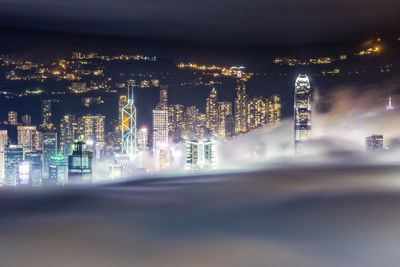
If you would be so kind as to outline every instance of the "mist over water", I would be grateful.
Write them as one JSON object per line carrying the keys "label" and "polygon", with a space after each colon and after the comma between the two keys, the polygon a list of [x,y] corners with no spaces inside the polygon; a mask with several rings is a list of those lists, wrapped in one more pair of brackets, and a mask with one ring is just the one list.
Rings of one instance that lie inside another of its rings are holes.
{"label": "mist over water", "polygon": [[[301,156],[293,156],[293,123],[290,119],[283,121],[279,127],[256,130],[220,144],[219,164],[225,172],[171,177],[153,177],[96,185],[22,191],[18,190],[3,191],[0,195],[0,252],[1,266],[21,267],[76,266],[175,266],[261,266],[319,266],[395,266],[400,259],[400,231],[400,167],[396,143],[399,133],[397,125],[398,109],[388,113],[384,108],[388,91],[367,90],[357,98],[344,87],[329,95],[330,109],[325,112],[314,111],[313,126],[313,141]],[[365,137],[372,134],[382,134],[389,149],[379,153],[365,153]]]}

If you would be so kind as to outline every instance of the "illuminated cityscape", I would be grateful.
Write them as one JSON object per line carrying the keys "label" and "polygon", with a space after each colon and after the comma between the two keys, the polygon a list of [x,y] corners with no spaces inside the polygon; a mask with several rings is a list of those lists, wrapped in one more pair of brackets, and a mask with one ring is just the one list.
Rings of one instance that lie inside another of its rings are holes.
{"label": "illuminated cityscape", "polygon": [[71,1],[51,0],[0,0],[0,267],[317,267],[396,267],[400,261],[400,107],[400,0],[350,0],[238,1],[232,0],[170,1],[100,0]]}

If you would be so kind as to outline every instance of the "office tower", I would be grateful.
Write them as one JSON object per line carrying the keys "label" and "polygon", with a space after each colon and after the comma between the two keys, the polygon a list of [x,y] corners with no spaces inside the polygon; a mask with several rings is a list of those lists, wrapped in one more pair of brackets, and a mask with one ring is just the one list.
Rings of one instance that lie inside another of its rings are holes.
{"label": "office tower", "polygon": [[277,126],[280,124],[281,116],[281,99],[279,95],[274,95],[268,98],[268,106],[267,104],[268,110],[268,119],[267,117],[268,125],[271,126]]}
{"label": "office tower", "polygon": [[216,168],[216,143],[212,140],[208,140],[204,141],[202,140],[198,141],[195,140],[191,141],[186,141],[186,169],[190,171],[211,170]]}
{"label": "office tower", "polygon": [[30,176],[32,186],[41,186],[42,184],[42,155],[41,153],[36,151],[31,151],[33,152],[29,152],[25,153],[25,161],[31,162],[30,163],[30,167],[31,171]]}
{"label": "office tower", "polygon": [[179,104],[175,104],[177,105],[171,105],[169,108],[169,114],[168,112],[169,120],[169,136],[173,142],[178,142],[182,141],[185,127],[184,118],[184,106]]}
{"label": "office tower", "polygon": [[144,127],[143,127],[139,129],[137,139],[137,145],[138,151],[142,151],[141,152],[149,150],[148,149],[148,129]]}
{"label": "office tower", "polygon": [[52,113],[51,112],[51,100],[47,99],[48,100],[42,100],[41,103],[41,110],[42,122],[41,126],[46,129],[51,129],[53,126],[51,120]]}
{"label": "office tower", "polygon": [[30,178],[31,172],[31,165],[30,161],[21,161],[17,163],[16,178],[16,185],[19,186],[30,186],[31,184],[31,176]]}
{"label": "office tower", "polygon": [[1,185],[4,181],[5,173],[4,174],[5,169],[4,165],[5,161],[5,148],[7,147],[8,143],[8,134],[7,130],[0,130],[0,183]]}
{"label": "office tower", "polygon": [[23,162],[23,150],[22,146],[10,145],[9,146],[5,148],[5,173],[4,184],[7,186],[16,186],[17,184],[17,170],[19,162]]}
{"label": "office tower", "polygon": [[73,145],[73,149],[72,154],[68,156],[68,169],[69,181],[74,182],[91,181],[92,165],[92,152],[87,150],[85,146],[86,146],[85,142],[81,141],[75,141]]}
{"label": "office tower", "polygon": [[159,106],[163,109],[167,109],[168,107],[168,86],[166,85],[161,85],[160,88],[160,99]]}
{"label": "office tower", "polygon": [[69,155],[72,151],[72,144],[75,138],[75,133],[76,123],[75,116],[71,114],[66,114],[62,117],[60,125],[60,149],[61,153],[65,156]]}
{"label": "office tower", "polygon": [[383,135],[374,135],[366,137],[366,151],[372,152],[375,151],[379,151],[383,150]]}
{"label": "office tower", "polygon": [[13,125],[17,125],[18,123],[18,115],[16,111],[9,111],[8,114],[8,124]]}
{"label": "office tower", "polygon": [[206,114],[202,113],[198,113],[197,120],[196,128],[195,131],[195,135],[197,139],[205,139],[213,137],[211,132],[206,126],[207,119]]}
{"label": "office tower", "polygon": [[244,82],[245,81],[238,80],[236,87],[235,109],[235,133],[237,134],[244,133],[248,131],[248,123],[247,125],[248,117],[248,97],[246,93],[246,86]]}
{"label": "office tower", "polygon": [[389,111],[394,110],[394,108],[392,104],[392,98],[390,93],[388,100],[388,105],[386,106],[386,110]]}
{"label": "office tower", "polygon": [[227,118],[232,115],[232,103],[230,102],[218,102],[218,118],[217,123],[218,127],[217,132],[218,136],[223,137],[227,137],[227,122],[228,124]]}
{"label": "office tower", "polygon": [[206,127],[211,130],[212,134],[217,134],[218,122],[218,101],[217,92],[215,88],[212,88],[212,89],[206,101]]}
{"label": "office tower", "polygon": [[21,118],[23,125],[31,125],[31,116],[26,114],[27,115],[23,115]]}
{"label": "office tower", "polygon": [[119,131],[120,132],[122,128],[123,115],[122,111],[123,107],[127,104],[127,97],[126,95],[122,95],[119,97],[118,106],[118,120],[117,131]]}
{"label": "office tower", "polygon": [[312,101],[312,92],[310,84],[308,77],[304,74],[300,74],[297,78],[295,83],[294,106],[294,138],[295,152],[299,152],[303,144],[309,142],[311,139],[311,123]]}
{"label": "office tower", "polygon": [[163,109],[158,106],[153,111],[153,149],[156,150],[158,146],[159,147],[163,145],[168,145],[169,138],[168,131],[168,110]]}
{"label": "office tower", "polygon": [[255,97],[248,101],[248,117],[247,121],[249,130],[250,129],[254,129],[262,127],[266,125],[268,116],[267,111],[268,113],[268,101],[265,99],[261,97]]}
{"label": "office tower", "polygon": [[48,184],[51,185],[64,185],[68,183],[68,166],[66,161],[64,157],[62,156],[52,156],[49,163],[49,168],[48,172],[49,172]]}
{"label": "office tower", "polygon": [[190,138],[194,138],[196,133],[197,120],[199,111],[196,106],[190,106],[186,108],[184,116],[185,124],[185,135]]}
{"label": "office tower", "polygon": [[27,152],[35,150],[40,150],[40,147],[39,134],[36,126],[17,126],[18,136],[18,145],[22,146],[25,152]]}
{"label": "office tower", "polygon": [[102,151],[105,147],[105,116],[101,115],[87,115],[82,117],[83,129],[83,133],[84,139],[87,143],[88,145],[92,146],[93,151],[97,144],[100,148]]}
{"label": "office tower", "polygon": [[57,138],[57,133],[55,132],[50,131],[46,131],[42,133],[42,149],[43,165],[42,163],[43,168],[43,172],[42,174],[44,178],[48,178],[48,169],[49,163],[52,157],[57,155],[57,149],[58,145]]}
{"label": "office tower", "polygon": [[128,80],[128,86],[127,99],[126,103],[122,108],[121,140],[122,153],[134,157],[137,152],[137,140],[136,109],[134,97],[134,84]]}

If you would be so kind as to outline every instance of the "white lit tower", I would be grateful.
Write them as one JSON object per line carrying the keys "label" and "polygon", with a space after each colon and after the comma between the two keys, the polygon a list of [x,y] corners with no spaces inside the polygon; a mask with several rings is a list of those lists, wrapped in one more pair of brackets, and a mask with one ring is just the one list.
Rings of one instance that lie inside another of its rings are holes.
{"label": "white lit tower", "polygon": [[308,76],[304,74],[300,74],[297,78],[295,83],[294,106],[294,140],[295,152],[300,152],[302,144],[309,142],[311,139],[311,123],[312,101],[312,92]]}
{"label": "white lit tower", "polygon": [[121,141],[122,153],[130,156],[134,157],[137,151],[137,138],[136,115],[136,108],[134,100],[134,84],[132,81],[128,81],[128,90],[126,104],[122,107],[121,114],[122,119],[121,124],[121,129],[122,137]]}

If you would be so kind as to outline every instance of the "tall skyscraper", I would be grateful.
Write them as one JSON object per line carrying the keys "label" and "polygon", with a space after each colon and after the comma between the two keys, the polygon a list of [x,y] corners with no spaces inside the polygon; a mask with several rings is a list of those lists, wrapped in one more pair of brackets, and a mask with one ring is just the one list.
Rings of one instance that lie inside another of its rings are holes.
{"label": "tall skyscraper", "polygon": [[46,131],[42,133],[42,149],[43,165],[42,163],[43,169],[43,173],[42,173],[44,178],[48,178],[48,169],[49,163],[52,157],[57,155],[58,142],[57,141],[57,133],[55,132],[50,131]]}
{"label": "tall skyscraper", "polygon": [[155,151],[158,147],[168,145],[169,141],[168,113],[168,109],[163,109],[159,106],[157,106],[153,111],[153,148]]}
{"label": "tall skyscraper", "polygon": [[49,168],[48,172],[49,172],[48,184],[51,185],[64,185],[68,183],[68,166],[66,161],[64,157],[62,156],[52,156],[51,159],[49,163]]}
{"label": "tall skyscraper", "polygon": [[169,135],[173,142],[178,142],[182,141],[185,126],[184,119],[184,106],[179,104],[175,104],[177,105],[171,105],[169,108],[168,114],[169,118]]}
{"label": "tall skyscraper", "polygon": [[91,181],[92,165],[92,152],[86,150],[85,146],[86,146],[85,142],[81,141],[76,141],[73,146],[73,150],[72,154],[68,156],[68,170],[69,180],[72,182],[81,182],[85,181],[87,182]]}
{"label": "tall skyscraper", "polygon": [[4,182],[5,172],[4,174],[5,152],[5,148],[7,147],[8,143],[8,134],[7,130],[0,130],[0,184]]}
{"label": "tall skyscraper", "polygon": [[310,141],[311,137],[311,123],[312,101],[312,92],[310,84],[308,77],[304,74],[300,74],[297,78],[295,83],[294,106],[294,140],[295,152],[299,152],[303,144]]}
{"label": "tall skyscraper", "polygon": [[215,88],[212,88],[212,89],[206,101],[206,127],[211,130],[212,134],[217,134],[218,124],[218,101],[217,92]]}
{"label": "tall skyscraper", "polygon": [[281,99],[279,95],[272,95],[268,100],[268,106],[267,104],[268,110],[268,125],[271,126],[276,126],[280,124],[281,116]]}
{"label": "tall skyscraper", "polygon": [[128,88],[127,99],[125,104],[122,108],[121,112],[122,112],[121,139],[121,143],[122,153],[134,157],[137,152],[137,140],[136,109],[134,97],[134,85],[128,81]]}
{"label": "tall skyscraper", "polygon": [[9,111],[8,114],[8,124],[13,125],[17,125],[18,123],[18,115],[16,111]]}
{"label": "tall skyscraper", "polygon": [[99,145],[101,149],[104,149],[105,145],[105,116],[101,115],[87,115],[82,117],[83,128],[84,140],[89,143],[91,143],[95,146],[97,144]]}
{"label": "tall skyscraper", "polygon": [[380,151],[383,150],[383,135],[374,135],[366,137],[366,151],[372,152],[376,151]]}
{"label": "tall skyscraper", "polygon": [[18,164],[23,161],[23,150],[22,146],[10,145],[9,146],[5,148],[5,175],[4,184],[7,186],[16,186],[17,184],[17,172]]}
{"label": "tall skyscraper", "polygon": [[144,127],[141,127],[138,132],[137,141],[138,151],[142,151],[141,152],[145,151],[149,149],[148,144],[148,138],[149,132],[148,134],[148,129]]}
{"label": "tall skyscraper", "polygon": [[246,93],[246,86],[244,81],[238,79],[236,88],[235,109],[235,133],[237,134],[244,133],[248,131],[248,97]]}
{"label": "tall skyscraper", "polygon": [[40,150],[40,137],[36,126],[17,126],[18,136],[18,145],[22,146],[24,150],[24,152],[27,152],[35,150]]}
{"label": "tall skyscraper", "polygon": [[218,102],[218,118],[217,123],[218,127],[217,132],[218,136],[223,137],[227,137],[228,135],[227,136],[228,117],[232,115],[232,103],[230,102],[225,102]]}
{"label": "tall skyscraper", "polygon": [[29,152],[25,153],[25,161],[29,161],[30,162],[31,172],[30,177],[32,186],[41,186],[42,184],[42,155],[41,153],[36,151],[31,151],[33,152]]}
{"label": "tall skyscraper", "polygon": [[190,171],[211,170],[216,168],[216,143],[210,139],[205,141],[186,141],[186,169]]}
{"label": "tall skyscraper", "polygon": [[51,129],[53,126],[51,120],[52,115],[51,108],[51,103],[52,101],[48,99],[41,101],[41,110],[42,122],[41,126],[46,129]]}
{"label": "tall skyscraper", "polygon": [[166,85],[161,85],[160,88],[160,102],[159,104],[161,108],[166,109],[167,109],[168,105],[168,86]]}
{"label": "tall skyscraper", "polygon": [[119,97],[118,106],[118,122],[117,131],[121,132],[122,127],[123,115],[122,111],[123,107],[127,104],[127,97],[126,95],[122,95]]}
{"label": "tall skyscraper", "polygon": [[248,101],[248,114],[247,121],[249,130],[250,129],[254,129],[262,127],[266,125],[268,117],[268,102],[265,98],[257,96]]}
{"label": "tall skyscraper", "polygon": [[71,114],[66,114],[62,117],[61,121],[59,134],[60,132],[60,149],[61,153],[65,156],[69,155],[72,151],[72,144],[75,138],[76,123],[75,116]]}
{"label": "tall skyscraper", "polygon": [[169,140],[169,120],[168,99],[167,86],[160,86],[160,101],[156,108],[153,111],[153,153],[155,154],[158,148],[168,146]]}
{"label": "tall skyscraper", "polygon": [[25,125],[31,125],[31,116],[26,114],[25,116],[24,114],[21,118],[22,123]]}
{"label": "tall skyscraper", "polygon": [[185,124],[185,135],[189,137],[190,138],[194,138],[196,133],[196,127],[198,122],[197,120],[199,111],[196,106],[190,106],[186,108],[184,116]]}
{"label": "tall skyscraper", "polygon": [[32,185],[31,176],[31,162],[29,161],[21,161],[17,163],[16,178],[16,185],[19,186],[30,186]]}

